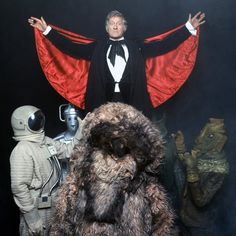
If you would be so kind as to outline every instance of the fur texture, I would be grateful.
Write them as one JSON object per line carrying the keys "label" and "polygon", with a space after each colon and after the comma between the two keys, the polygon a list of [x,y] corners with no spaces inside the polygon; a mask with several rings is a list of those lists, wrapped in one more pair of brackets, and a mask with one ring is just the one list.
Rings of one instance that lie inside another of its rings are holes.
{"label": "fur texture", "polygon": [[144,115],[132,107],[121,103],[108,103],[96,109],[87,115],[84,121],[82,133],[83,137],[71,158],[71,171],[61,189],[56,208],[56,215],[52,225],[51,236],[68,235],[93,236],[97,235],[118,236],[125,236],[170,235],[173,222],[173,214],[169,206],[164,189],[158,182],[158,170],[162,162],[163,152],[163,142],[160,133]]}

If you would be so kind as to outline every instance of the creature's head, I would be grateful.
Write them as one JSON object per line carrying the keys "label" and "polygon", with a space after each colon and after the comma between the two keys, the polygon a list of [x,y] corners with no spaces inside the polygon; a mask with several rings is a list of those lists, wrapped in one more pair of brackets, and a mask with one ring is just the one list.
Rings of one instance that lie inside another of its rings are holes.
{"label": "creature's head", "polygon": [[137,172],[144,171],[153,173],[157,172],[163,155],[163,141],[159,131],[151,122],[148,118],[131,106],[120,103],[109,103],[99,107],[92,112],[88,114],[84,120],[83,130],[82,130],[84,142],[85,142],[89,150],[88,154],[92,160],[93,169],[100,178],[107,178],[107,181],[114,181],[114,178],[120,179],[126,177],[133,178]]}
{"label": "creature's head", "polygon": [[212,153],[221,152],[224,146],[227,139],[226,133],[224,125],[224,120],[222,119],[210,118],[209,121],[203,128],[200,132],[199,136],[196,138],[195,143],[194,149],[200,151],[200,153]]}

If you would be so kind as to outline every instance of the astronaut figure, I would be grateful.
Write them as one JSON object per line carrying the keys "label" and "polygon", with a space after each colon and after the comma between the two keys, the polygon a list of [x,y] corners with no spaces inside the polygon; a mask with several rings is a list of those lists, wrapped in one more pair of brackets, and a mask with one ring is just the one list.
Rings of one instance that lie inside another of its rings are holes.
{"label": "astronaut figure", "polygon": [[[71,142],[78,128],[80,128],[79,125],[78,118],[76,118],[80,115],[81,116],[78,109],[77,109],[71,104],[63,104],[59,106],[59,117],[61,121],[66,123],[67,130],[61,133],[54,138],[54,140],[57,140],[64,143],[68,143]],[[67,158],[59,160],[61,167],[62,172],[60,181],[63,182],[67,175],[69,171],[69,157],[67,157]]]}
{"label": "astronaut figure", "polygon": [[14,133],[14,139],[18,142],[12,151],[10,156],[11,182],[11,187],[14,200],[20,211],[20,222],[19,233],[21,236],[36,235],[48,235],[49,230],[51,223],[51,218],[55,208],[54,208],[58,190],[58,185],[60,174],[60,167],[58,159],[68,157],[72,152],[75,144],[79,143],[80,137],[80,133],[76,132],[74,139],[68,144],[56,141],[46,136],[44,131],[45,117],[42,111],[36,107],[29,105],[25,105],[14,110],[11,117],[11,123]]}

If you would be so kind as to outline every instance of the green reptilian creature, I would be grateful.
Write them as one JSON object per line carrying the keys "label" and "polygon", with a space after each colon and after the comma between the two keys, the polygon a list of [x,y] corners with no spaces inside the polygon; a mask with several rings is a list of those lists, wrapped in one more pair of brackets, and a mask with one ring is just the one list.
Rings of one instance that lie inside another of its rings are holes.
{"label": "green reptilian creature", "polygon": [[178,131],[175,138],[176,147],[179,159],[181,160],[186,168],[186,184],[184,187],[180,212],[180,216],[182,221],[189,231],[190,235],[199,235],[203,236],[208,235],[213,235],[212,229],[217,210],[213,203],[215,196],[224,183],[225,176],[229,173],[229,165],[225,157],[224,146],[227,140],[227,138],[223,119],[210,118],[209,120],[200,132],[199,136],[195,140],[195,144],[190,152],[187,151],[184,140],[184,136],[182,132]]}

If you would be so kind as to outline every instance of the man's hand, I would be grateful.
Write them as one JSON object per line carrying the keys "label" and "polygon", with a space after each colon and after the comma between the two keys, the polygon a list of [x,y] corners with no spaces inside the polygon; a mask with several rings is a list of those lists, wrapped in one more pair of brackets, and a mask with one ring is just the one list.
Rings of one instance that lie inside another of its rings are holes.
{"label": "man's hand", "polygon": [[39,19],[35,17],[30,17],[28,20],[28,21],[31,26],[36,28],[42,32],[44,32],[46,30],[47,26],[47,24],[43,18],[42,16],[40,19]]}
{"label": "man's hand", "polygon": [[189,16],[188,20],[194,28],[195,29],[201,25],[205,23],[204,17],[205,19],[205,13],[198,12],[195,16],[191,17],[191,14],[189,14]]}

